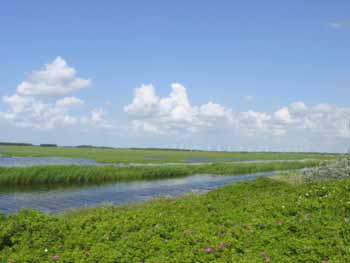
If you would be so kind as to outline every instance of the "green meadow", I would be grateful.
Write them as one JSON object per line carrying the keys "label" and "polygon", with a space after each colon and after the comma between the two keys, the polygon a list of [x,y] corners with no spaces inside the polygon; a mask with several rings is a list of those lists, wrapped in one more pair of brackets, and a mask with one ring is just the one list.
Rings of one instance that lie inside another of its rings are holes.
{"label": "green meadow", "polygon": [[261,152],[217,152],[195,151],[173,150],[167,150],[151,149],[147,150],[143,149],[124,149],[102,148],[89,147],[85,148],[75,147],[51,147],[29,146],[8,146],[0,145],[0,154],[9,156],[54,157],[84,158],[93,159],[101,163],[155,163],[178,162],[189,162],[193,161],[198,162],[210,161],[214,162],[221,161],[248,160],[291,160],[314,159],[323,160],[335,158],[337,155],[331,154],[309,153],[283,153]]}

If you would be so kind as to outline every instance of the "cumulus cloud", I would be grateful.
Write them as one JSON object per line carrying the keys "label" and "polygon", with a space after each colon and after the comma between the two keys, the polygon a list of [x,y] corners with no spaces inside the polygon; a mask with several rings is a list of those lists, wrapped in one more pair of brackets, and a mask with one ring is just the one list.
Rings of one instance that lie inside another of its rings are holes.
{"label": "cumulus cloud", "polygon": [[213,103],[214,102],[209,102],[209,103],[202,105],[199,109],[199,113],[204,116],[216,118],[214,117],[223,117],[230,113],[228,111],[227,109],[219,104]]}
{"label": "cumulus cloud", "polygon": [[192,106],[188,98],[186,88],[178,83],[171,84],[171,91],[169,95],[162,98],[157,95],[154,85],[143,85],[135,90],[132,103],[124,107],[124,111],[132,118],[131,125],[132,129],[137,132],[143,132],[152,134],[163,135],[194,133],[222,132],[229,138],[232,134],[244,136],[261,135],[275,137],[299,135],[303,133],[308,135],[312,134],[319,137],[330,136],[341,138],[350,138],[350,127],[346,126],[346,120],[350,121],[350,108],[343,108],[326,104],[320,104],[312,106],[308,106],[302,101],[296,101],[287,106],[281,108],[272,113],[263,112],[259,112],[251,110],[246,112],[236,112],[232,109],[213,102],[209,102],[202,105]]}
{"label": "cumulus cloud", "polygon": [[81,119],[82,123],[92,125],[100,124],[105,122],[105,117],[106,113],[104,109],[100,108],[96,108],[91,110],[89,116],[82,117]]}
{"label": "cumulus cloud", "polygon": [[82,100],[75,97],[66,97],[61,99],[60,99],[56,101],[56,106],[61,107],[70,107],[76,105],[82,105],[85,103]]}
{"label": "cumulus cloud", "polygon": [[147,85],[143,85],[139,88],[135,89],[134,94],[134,98],[131,104],[127,106],[124,107],[124,111],[131,114],[143,115],[144,114],[149,114],[153,112],[159,101],[159,99],[156,95],[154,86],[151,84]]}
{"label": "cumulus cloud", "polygon": [[[44,69],[33,71],[26,80],[19,84],[14,95],[7,96],[3,96],[2,101],[6,107],[4,111],[0,111],[0,118],[13,124],[18,127],[31,128],[39,130],[46,130],[63,127],[71,126],[80,123],[80,117],[73,115],[72,112],[84,105],[84,101],[70,95],[90,85],[90,80],[78,78],[75,69],[68,66],[64,59],[58,56],[55,60],[45,66]],[[102,117],[100,112],[93,112],[89,123],[98,123]]]}
{"label": "cumulus cloud", "polygon": [[73,68],[68,66],[65,60],[58,56],[54,61],[46,65],[44,69],[34,71],[28,76],[26,80],[19,84],[17,88],[17,94],[24,96],[50,96],[54,97],[67,95],[80,90],[90,85],[91,81],[88,79],[83,79],[76,77],[76,70]]}
{"label": "cumulus cloud", "polygon": [[[34,71],[18,86],[14,94],[2,96],[3,110],[0,110],[0,121],[13,124],[17,127],[31,128],[37,130],[46,130],[70,127],[80,127],[85,131],[90,131],[95,127],[99,133],[102,129],[108,133],[133,138],[148,136],[153,136],[154,140],[179,141],[183,138],[191,141],[201,137],[201,143],[222,141],[224,145],[233,145],[256,144],[265,141],[272,145],[275,140],[277,145],[300,142],[302,146],[307,142],[318,143],[331,143],[337,140],[342,142],[350,139],[350,108],[323,103],[315,105],[308,105],[302,101],[297,101],[270,112],[251,110],[242,112],[212,101],[198,105],[193,105],[188,96],[186,88],[179,83],[172,83],[170,93],[166,96],[159,96],[152,84],[142,85],[134,90],[134,95],[130,103],[123,108],[128,118],[127,122],[120,123],[114,116],[110,120],[105,108],[91,107],[75,94],[90,85],[91,80],[79,78],[75,69],[67,65],[63,58],[59,57],[41,69]],[[104,106],[111,108],[112,102],[105,102]],[[246,97],[245,102],[251,102],[254,98]]]}
{"label": "cumulus cloud", "polygon": [[275,116],[276,120],[287,123],[293,122],[292,121],[291,115],[288,108],[286,107],[284,107],[278,110],[274,113],[274,118]]}
{"label": "cumulus cloud", "polygon": [[296,101],[298,102],[291,103],[290,108],[295,112],[303,112],[307,111],[307,107],[304,102],[300,101]]}
{"label": "cumulus cloud", "polygon": [[29,97],[22,97],[17,94],[10,96],[4,96],[3,99],[4,102],[8,107],[7,111],[1,113],[1,115],[4,119],[9,121],[19,127],[26,127],[38,129],[51,129],[57,127],[64,127],[72,125],[76,123],[77,119],[69,114],[69,107],[65,105],[63,100],[56,103],[51,103],[45,102]]}

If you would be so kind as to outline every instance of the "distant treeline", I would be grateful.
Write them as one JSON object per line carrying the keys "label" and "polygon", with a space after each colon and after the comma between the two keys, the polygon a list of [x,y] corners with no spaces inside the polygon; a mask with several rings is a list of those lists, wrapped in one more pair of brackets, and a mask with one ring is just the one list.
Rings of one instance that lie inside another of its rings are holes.
{"label": "distant treeline", "polygon": [[[29,143],[25,143],[9,142],[0,142],[0,146],[36,146],[33,144]],[[58,147],[57,144],[41,144],[38,146],[43,147]]]}
{"label": "distant treeline", "polygon": [[167,151],[189,151],[187,152],[194,151],[202,151],[200,150],[194,150],[188,149],[172,148],[140,148],[132,147],[130,148],[126,148],[124,149],[137,150],[150,150]]}
{"label": "distant treeline", "polygon": [[0,145],[5,146],[33,146],[33,144],[29,143],[24,143],[8,142],[0,142]]}
{"label": "distant treeline", "polygon": [[92,148],[107,149],[116,149],[113,147],[101,146],[85,145],[78,145],[74,147],[79,148]]}

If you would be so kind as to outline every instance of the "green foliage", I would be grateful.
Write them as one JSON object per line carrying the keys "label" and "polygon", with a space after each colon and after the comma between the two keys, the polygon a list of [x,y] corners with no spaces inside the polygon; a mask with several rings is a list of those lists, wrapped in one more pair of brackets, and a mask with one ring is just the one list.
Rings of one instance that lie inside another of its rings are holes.
{"label": "green foliage", "polygon": [[62,165],[56,165],[24,167],[0,167],[0,186],[25,186],[46,185],[83,184],[100,183],[110,181],[145,180],[160,178],[168,178],[177,177],[195,174],[206,174],[204,173],[223,175],[232,175],[283,170],[298,169],[306,167],[312,167],[318,164],[320,161],[293,161],[291,162],[246,163],[220,163],[196,165],[152,166],[127,167],[107,166],[82,166],[72,165],[68,166]]}
{"label": "green foliage", "polygon": [[53,255],[59,256],[58,262],[89,262],[112,263],[143,262],[148,263],[221,262],[303,262],[307,263],[336,262],[350,262],[350,180],[316,182],[295,186],[282,182],[266,178],[261,178],[253,181],[231,185],[204,195],[192,195],[176,198],[165,198],[141,204],[114,207],[108,206],[78,210],[57,215],[45,215],[35,211],[25,210],[15,215],[0,218],[0,262],[53,262]]}
{"label": "green foliage", "polygon": [[0,154],[12,156],[50,157],[88,158],[96,160],[97,162],[108,163],[155,163],[178,162],[185,162],[190,160],[193,158],[197,158],[209,161],[240,160],[290,160],[313,159],[323,160],[328,159],[334,159],[338,155],[332,154],[304,153],[284,153],[252,152],[215,152],[197,151],[165,150],[159,150],[123,149],[97,148],[65,147],[50,147],[28,146],[24,147],[18,146],[0,146]]}

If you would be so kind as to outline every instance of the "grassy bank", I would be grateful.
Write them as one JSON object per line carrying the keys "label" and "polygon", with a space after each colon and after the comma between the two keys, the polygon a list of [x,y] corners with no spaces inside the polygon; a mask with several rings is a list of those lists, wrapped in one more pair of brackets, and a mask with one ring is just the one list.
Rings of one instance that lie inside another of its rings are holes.
{"label": "grassy bank", "polygon": [[306,167],[311,167],[317,165],[319,161],[308,161],[302,162],[294,161],[296,162],[246,163],[222,163],[195,165],[144,167],[126,167],[104,166],[44,166],[22,167],[0,167],[0,186],[23,186],[46,185],[82,184],[99,183],[111,181],[144,180],[150,179],[178,177],[187,175],[208,173],[226,175],[243,174],[281,170],[299,169]]}
{"label": "grassy bank", "polygon": [[108,206],[99,208],[85,209],[58,215],[47,215],[34,211],[24,211],[9,217],[0,217],[0,262],[53,262],[53,257],[58,258],[58,262],[91,262],[112,263],[143,262],[147,263],[220,262],[305,262],[309,263],[334,262],[350,262],[350,222],[349,218],[350,208],[350,180],[319,182],[294,186],[287,183],[265,178],[261,178],[257,180],[228,186],[201,196],[192,195],[173,199],[162,199],[137,205],[116,207]]}
{"label": "grassy bank", "polygon": [[181,162],[194,161],[198,162],[205,161],[213,161],[252,160],[290,160],[313,159],[323,160],[335,158],[338,155],[329,154],[307,153],[286,153],[260,152],[215,152],[197,151],[163,150],[147,150],[125,149],[88,148],[68,147],[50,147],[28,146],[0,146],[0,154],[11,156],[49,157],[89,158],[104,163],[128,163],[132,162],[139,163],[154,163],[177,162]]}

